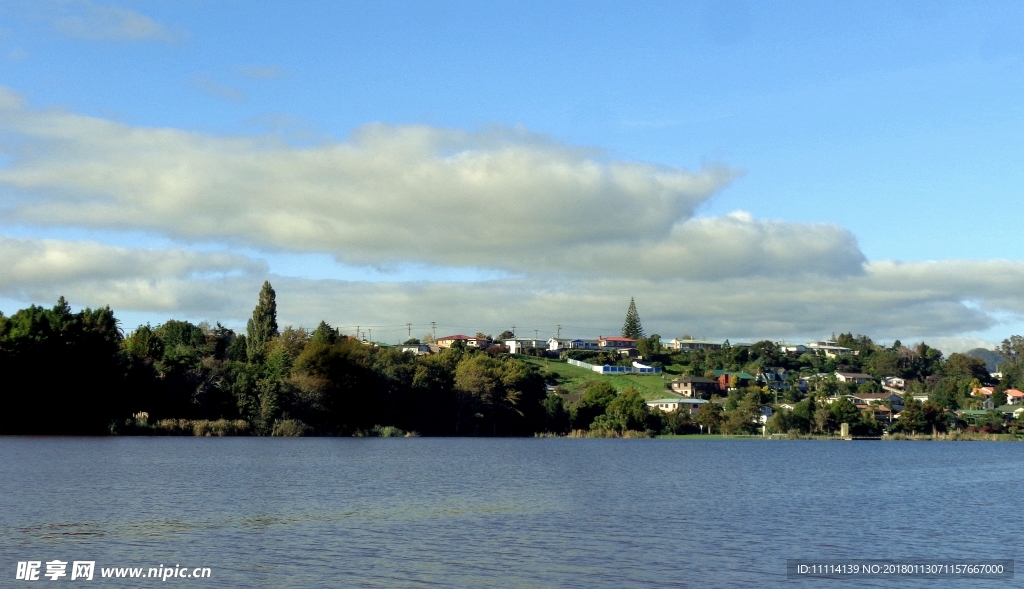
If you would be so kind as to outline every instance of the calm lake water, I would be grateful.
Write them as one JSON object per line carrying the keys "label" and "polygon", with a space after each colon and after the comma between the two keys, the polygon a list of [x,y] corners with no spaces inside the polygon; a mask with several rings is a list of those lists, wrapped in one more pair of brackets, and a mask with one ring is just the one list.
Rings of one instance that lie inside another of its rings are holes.
{"label": "calm lake water", "polygon": [[[84,587],[524,587],[1024,587],[1024,571],[1013,580],[786,580],[786,558],[1004,558],[1023,563],[1024,444],[1002,443],[520,439],[0,438],[0,586],[77,586],[68,578],[27,584],[14,580],[18,560],[96,560],[95,578]],[[100,579],[100,567],[153,567],[162,566],[211,567],[210,579]]]}

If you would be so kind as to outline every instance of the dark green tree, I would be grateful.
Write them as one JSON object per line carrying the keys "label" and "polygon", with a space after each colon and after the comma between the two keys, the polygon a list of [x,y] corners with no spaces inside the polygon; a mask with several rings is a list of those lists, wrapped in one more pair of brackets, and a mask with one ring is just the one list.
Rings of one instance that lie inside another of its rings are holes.
{"label": "dark green tree", "polygon": [[1000,386],[997,386],[991,396],[992,401],[994,406],[998,407],[1002,406],[1006,404],[1008,398],[1006,394],[1007,389],[1003,387],[1003,383],[1000,383]]}
{"label": "dark green tree", "polygon": [[602,381],[589,386],[581,399],[570,408],[570,415],[573,429],[589,429],[592,423],[599,415],[604,414],[607,408],[617,395],[615,389],[607,382]]}
{"label": "dark green tree", "polygon": [[34,306],[20,310],[9,317],[0,317],[0,374],[5,375],[0,391],[0,434],[91,434],[106,433],[109,421],[113,416],[126,417],[137,407],[124,388],[125,356],[121,351],[122,335],[112,311],[107,307],[73,312],[62,296],[52,310]]}
{"label": "dark green tree", "polygon": [[259,296],[259,301],[253,312],[252,318],[247,323],[247,355],[250,362],[257,362],[262,360],[269,340],[278,335],[278,327],[276,319],[276,295],[269,281],[265,281]]}
{"label": "dark green tree", "polygon": [[[1004,364],[1010,367],[1015,367],[1024,362],[1024,336],[1014,335],[1004,340],[996,351],[1004,358]],[[1006,369],[1002,364],[999,368]]]}
{"label": "dark green tree", "polygon": [[860,420],[860,413],[852,402],[847,397],[842,397],[829,406],[835,424],[839,425],[843,423],[847,423],[852,427],[856,425]]}
{"label": "dark green tree", "polygon": [[618,431],[632,430],[641,431],[646,430],[649,419],[649,410],[639,391],[632,387],[628,388],[609,403],[604,415],[598,416],[591,425],[591,429],[608,429]]}
{"label": "dark green tree", "polygon": [[644,337],[644,331],[641,324],[640,318],[637,311],[634,299],[632,297],[628,308],[626,318],[622,330],[622,337],[638,340]]}
{"label": "dark green tree", "polygon": [[715,429],[719,428],[723,419],[721,406],[713,402],[709,402],[701,405],[695,417],[696,424],[703,426],[704,432],[710,434]]}
{"label": "dark green tree", "polygon": [[[331,345],[335,344],[337,342],[339,335],[337,330],[324,321],[322,320],[312,333],[310,337],[310,341],[316,343]],[[417,339],[415,343],[420,343]]]}
{"label": "dark green tree", "polygon": [[556,393],[549,393],[543,402],[545,413],[545,431],[553,433],[563,434],[568,432],[570,428],[570,419],[569,412],[566,410],[563,398]]}
{"label": "dark green tree", "polygon": [[909,396],[908,396],[905,402],[905,406],[892,430],[907,433],[919,433],[930,431],[930,425],[921,403]]}

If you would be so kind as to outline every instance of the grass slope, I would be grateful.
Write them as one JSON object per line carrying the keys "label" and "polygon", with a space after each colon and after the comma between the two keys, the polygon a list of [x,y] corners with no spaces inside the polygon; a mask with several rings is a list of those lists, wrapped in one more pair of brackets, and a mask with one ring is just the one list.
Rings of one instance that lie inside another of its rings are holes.
{"label": "grass slope", "polygon": [[530,356],[517,356],[516,357],[529,363],[536,365],[545,376],[552,375],[556,378],[558,385],[574,393],[581,393],[592,382],[608,381],[617,391],[622,391],[631,386],[637,389],[646,400],[674,397],[666,388],[666,384],[671,380],[672,375],[602,375],[586,369],[571,365],[564,361]]}

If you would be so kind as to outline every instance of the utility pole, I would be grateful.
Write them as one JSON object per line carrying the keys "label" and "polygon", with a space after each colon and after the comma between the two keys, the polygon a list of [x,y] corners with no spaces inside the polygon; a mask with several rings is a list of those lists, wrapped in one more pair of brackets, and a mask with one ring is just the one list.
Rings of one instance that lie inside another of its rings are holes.
{"label": "utility pole", "polygon": [[411,323],[407,323],[408,337],[409,338],[411,339]]}
{"label": "utility pole", "polygon": [[515,332],[516,326],[512,324],[511,329],[513,335],[513,339],[515,336]]}
{"label": "utility pole", "polygon": [[539,330],[535,329],[535,341],[539,336]]}
{"label": "utility pole", "polygon": [[372,329],[369,329],[369,340],[371,344],[372,342]]}
{"label": "utility pole", "polygon": [[432,337],[435,341],[436,343],[436,322],[432,321],[431,323]]}
{"label": "utility pole", "polygon": [[561,324],[560,326],[560,324],[556,326],[557,332],[556,339],[560,339]]}

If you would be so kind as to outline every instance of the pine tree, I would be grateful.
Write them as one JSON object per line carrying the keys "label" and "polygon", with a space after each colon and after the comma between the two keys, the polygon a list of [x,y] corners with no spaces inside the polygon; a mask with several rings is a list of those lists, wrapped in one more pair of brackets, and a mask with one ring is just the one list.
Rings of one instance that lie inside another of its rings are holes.
{"label": "pine tree", "polygon": [[638,340],[644,337],[644,333],[638,313],[636,308],[634,299],[631,296],[631,299],[624,324],[622,330],[622,337]]}
{"label": "pine tree", "polygon": [[322,320],[318,326],[311,335],[310,340],[312,342],[330,345],[337,343],[338,334],[336,330],[324,321]]}
{"label": "pine tree", "polygon": [[279,334],[276,319],[276,295],[269,281],[265,281],[259,296],[259,301],[253,312],[252,319],[248,320],[246,341],[247,347],[247,356],[250,362],[255,362],[262,359],[265,351],[266,345],[271,339]]}

